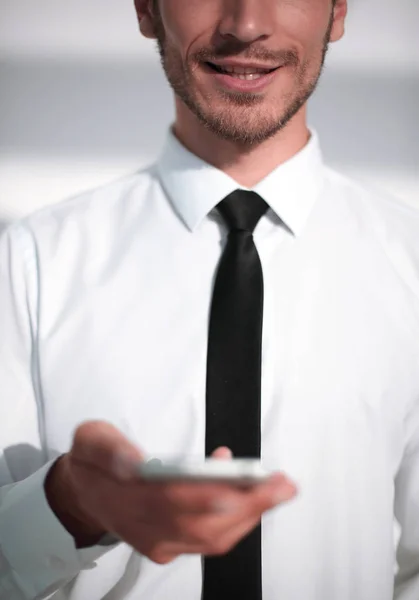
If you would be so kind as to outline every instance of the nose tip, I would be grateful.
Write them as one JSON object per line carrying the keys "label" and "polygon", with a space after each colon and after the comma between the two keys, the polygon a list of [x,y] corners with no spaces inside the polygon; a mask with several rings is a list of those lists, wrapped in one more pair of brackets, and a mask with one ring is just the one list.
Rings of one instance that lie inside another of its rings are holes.
{"label": "nose tip", "polygon": [[224,16],[219,26],[219,34],[224,38],[233,38],[242,43],[250,43],[261,39],[265,39],[271,35],[273,24],[273,19],[262,0],[238,0],[233,3],[226,2],[226,7]]}
{"label": "nose tip", "polygon": [[264,35],[259,33],[253,25],[249,24],[249,25],[245,27],[243,26],[239,28],[237,27],[229,27],[224,29],[220,29],[220,35],[224,38],[233,38],[243,43],[250,43],[254,41],[264,37]]}

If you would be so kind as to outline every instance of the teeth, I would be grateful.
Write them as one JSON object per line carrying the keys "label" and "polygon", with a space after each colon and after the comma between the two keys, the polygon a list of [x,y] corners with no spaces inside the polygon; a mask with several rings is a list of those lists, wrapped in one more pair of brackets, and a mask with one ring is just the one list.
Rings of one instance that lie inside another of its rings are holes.
{"label": "teeth", "polygon": [[270,73],[273,69],[250,67],[233,66],[227,65],[223,66],[212,63],[212,66],[219,72],[228,74],[229,76],[243,80],[253,80],[258,79]]}
{"label": "teeth", "polygon": [[268,73],[271,69],[264,69],[252,67],[227,66],[220,66],[221,70],[231,74],[244,75],[257,74],[259,73],[264,74]]}
{"label": "teeth", "polygon": [[233,78],[237,78],[243,80],[253,80],[261,78],[266,73],[258,72],[259,73],[240,74],[234,73],[230,73],[230,74]]}

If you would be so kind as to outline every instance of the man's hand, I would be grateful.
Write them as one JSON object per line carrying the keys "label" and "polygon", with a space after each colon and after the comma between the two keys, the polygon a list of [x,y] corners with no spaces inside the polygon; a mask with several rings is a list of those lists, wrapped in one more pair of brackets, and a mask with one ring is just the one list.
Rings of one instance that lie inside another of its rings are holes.
{"label": "man's hand", "polygon": [[[159,483],[144,482],[135,472],[134,465],[143,459],[141,453],[112,425],[102,422],[87,422],[77,429],[70,452],[57,461],[48,475],[45,486],[47,498],[53,511],[76,540],[78,547],[96,544],[104,533],[113,533],[154,562],[161,564],[169,563],[181,554],[193,554],[214,555],[227,553],[258,524],[264,512],[293,498],[297,491],[295,485],[282,474],[275,474],[266,482],[244,489],[230,484],[177,482]],[[232,456],[227,448],[220,448],[213,455],[220,459],[228,459]]]}

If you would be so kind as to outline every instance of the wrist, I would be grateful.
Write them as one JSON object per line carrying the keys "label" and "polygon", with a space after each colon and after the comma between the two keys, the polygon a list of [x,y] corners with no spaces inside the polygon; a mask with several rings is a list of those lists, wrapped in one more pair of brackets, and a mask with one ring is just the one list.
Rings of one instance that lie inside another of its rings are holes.
{"label": "wrist", "polygon": [[82,508],[77,494],[72,484],[68,458],[68,455],[63,455],[53,464],[45,480],[44,486],[46,498],[51,509],[63,526],[74,539],[77,548],[83,548],[96,545],[99,541],[106,533],[101,526],[88,516]]}

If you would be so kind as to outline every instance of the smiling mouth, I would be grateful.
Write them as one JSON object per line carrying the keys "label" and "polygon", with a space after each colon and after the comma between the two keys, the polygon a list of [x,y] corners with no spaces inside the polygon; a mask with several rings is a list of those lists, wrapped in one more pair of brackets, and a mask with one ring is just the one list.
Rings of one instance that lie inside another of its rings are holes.
{"label": "smiling mouth", "polygon": [[227,75],[231,77],[243,80],[252,80],[259,79],[277,70],[280,67],[270,68],[242,67],[240,66],[227,66],[229,65],[221,66],[207,61],[206,65],[215,72],[221,74]]}

